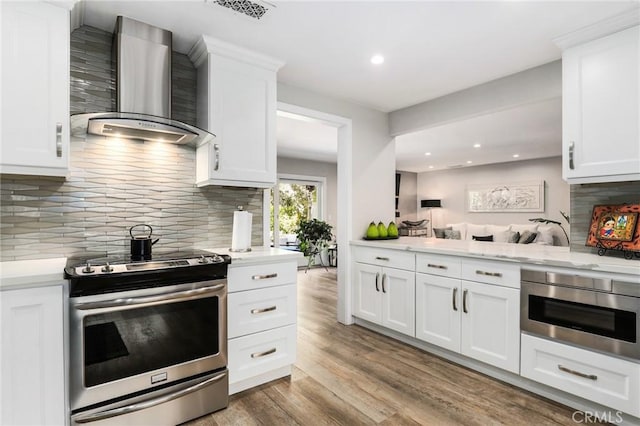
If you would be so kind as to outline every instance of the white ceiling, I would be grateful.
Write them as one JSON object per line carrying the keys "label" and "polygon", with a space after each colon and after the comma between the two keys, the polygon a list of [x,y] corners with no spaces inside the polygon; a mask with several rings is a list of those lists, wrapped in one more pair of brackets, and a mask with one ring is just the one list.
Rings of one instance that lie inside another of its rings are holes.
{"label": "white ceiling", "polygon": [[[205,0],[161,1],[122,1],[84,0],[84,24],[113,32],[116,16],[120,14],[173,31],[174,50],[186,53],[202,33],[284,60],[286,64],[278,73],[278,81],[387,112],[409,106],[559,59],[562,52],[551,42],[553,38],[633,7],[637,0],[614,1],[361,1],[270,1],[276,4],[261,20],[255,20]],[[486,146],[501,143],[503,153],[519,150],[522,158],[536,155],[534,151],[527,152],[517,144],[541,140],[547,134],[546,144],[559,140],[558,121],[548,116],[557,106],[537,106],[531,106],[540,116],[525,116],[514,111],[464,121],[458,131],[456,123],[420,132],[423,136],[407,135],[399,140],[398,167],[404,170],[418,170],[425,167],[416,159],[424,157],[425,146],[456,148],[457,163],[473,154],[474,165],[484,161],[479,152],[460,152],[474,134],[487,140]],[[300,124],[280,117],[278,124],[284,152],[289,156],[300,155],[304,148],[292,146],[292,139],[303,139],[319,152],[304,154],[317,159],[326,158],[325,142],[317,142],[318,134],[293,136],[301,132]],[[386,57],[384,64],[374,67],[368,60],[377,52]],[[520,120],[519,126],[510,126],[511,115]],[[559,145],[552,150],[541,149],[542,153],[559,153]],[[451,165],[444,152],[440,165]],[[409,153],[409,145],[421,150]],[[483,125],[482,130],[472,128],[473,124]],[[317,127],[307,133],[319,132]],[[525,129],[532,132],[526,138]],[[514,147],[506,148],[510,140]],[[435,148],[429,148],[435,156]]]}

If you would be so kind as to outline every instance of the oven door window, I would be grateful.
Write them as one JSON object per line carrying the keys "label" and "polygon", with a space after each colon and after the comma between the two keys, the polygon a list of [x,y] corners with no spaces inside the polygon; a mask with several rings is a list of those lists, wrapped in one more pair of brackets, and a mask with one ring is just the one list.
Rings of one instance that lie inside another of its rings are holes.
{"label": "oven door window", "polygon": [[589,333],[624,341],[636,343],[637,338],[636,323],[636,312],[632,312],[594,305],[585,304],[534,295],[529,295],[529,319],[545,323],[569,328]]}
{"label": "oven door window", "polygon": [[218,310],[219,300],[217,296],[193,300],[117,311],[87,316],[83,322],[84,348],[84,380],[86,388],[154,370],[218,354],[219,350],[218,320],[219,316]]}

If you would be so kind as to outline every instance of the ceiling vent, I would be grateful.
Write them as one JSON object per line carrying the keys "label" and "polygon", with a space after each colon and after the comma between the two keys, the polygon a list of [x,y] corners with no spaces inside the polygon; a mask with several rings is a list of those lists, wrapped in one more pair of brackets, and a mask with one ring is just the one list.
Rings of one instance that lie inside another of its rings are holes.
{"label": "ceiling vent", "polygon": [[270,3],[262,2],[257,2],[246,0],[213,0],[213,3],[223,6],[237,12],[259,20],[262,18],[269,9],[269,7],[276,7]]}

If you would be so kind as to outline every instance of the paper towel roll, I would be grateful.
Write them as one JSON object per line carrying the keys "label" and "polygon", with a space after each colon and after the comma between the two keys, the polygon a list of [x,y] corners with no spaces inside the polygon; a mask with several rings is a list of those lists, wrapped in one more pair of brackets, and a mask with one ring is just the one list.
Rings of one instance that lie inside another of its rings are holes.
{"label": "paper towel roll", "polygon": [[246,211],[235,211],[234,214],[233,219],[232,238],[231,251],[246,251],[250,250],[251,244],[252,214]]}

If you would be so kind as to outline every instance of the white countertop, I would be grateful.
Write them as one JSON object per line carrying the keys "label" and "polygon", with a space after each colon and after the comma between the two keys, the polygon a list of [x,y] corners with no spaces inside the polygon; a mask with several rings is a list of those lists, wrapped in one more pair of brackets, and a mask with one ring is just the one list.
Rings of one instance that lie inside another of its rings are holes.
{"label": "white countertop", "polygon": [[66,258],[46,258],[48,259],[26,260],[0,262],[0,289],[23,288],[46,285],[59,285],[65,282],[63,271],[67,260]]}
{"label": "white countertop", "polygon": [[402,237],[396,240],[385,240],[377,241],[355,240],[351,241],[352,245],[375,247],[439,254],[443,254],[517,262],[528,264],[575,268],[579,269],[630,275],[640,277],[640,259],[628,259],[584,253],[570,252],[568,247],[551,246],[534,244],[529,245],[492,242],[450,240],[431,238]]}
{"label": "white countertop", "polygon": [[228,247],[226,248],[204,248],[204,250],[220,254],[226,254],[230,256],[232,260],[231,265],[244,265],[278,261],[296,260],[304,255],[301,252],[267,247],[262,246],[252,247],[251,252],[231,252]]}

